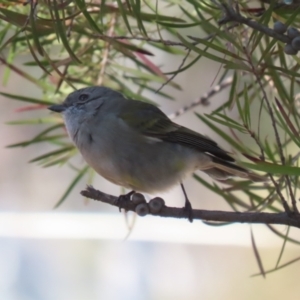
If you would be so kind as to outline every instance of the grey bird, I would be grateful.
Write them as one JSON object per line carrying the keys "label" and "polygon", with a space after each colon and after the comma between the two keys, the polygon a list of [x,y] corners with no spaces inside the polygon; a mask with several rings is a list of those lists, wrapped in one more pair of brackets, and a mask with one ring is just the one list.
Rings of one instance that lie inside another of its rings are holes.
{"label": "grey bird", "polygon": [[[68,134],[88,164],[99,174],[111,182],[132,190],[152,194],[165,191],[176,185],[181,184],[183,179],[197,170],[201,170],[216,180],[225,180],[235,176],[256,181],[266,181],[265,177],[255,174],[250,171],[235,164],[233,159],[228,153],[218,146],[216,142],[205,136],[173,122],[156,106],[140,101],[126,98],[120,93],[109,88],[97,86],[80,89],[70,94],[62,104],[53,105],[48,108],[52,111],[62,113]],[[186,209],[192,208],[186,196]]]}

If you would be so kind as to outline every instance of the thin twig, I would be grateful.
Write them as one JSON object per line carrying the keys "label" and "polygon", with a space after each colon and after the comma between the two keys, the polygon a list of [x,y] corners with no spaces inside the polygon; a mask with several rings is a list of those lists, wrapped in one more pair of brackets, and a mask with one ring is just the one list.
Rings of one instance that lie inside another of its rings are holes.
{"label": "thin twig", "polygon": [[161,85],[159,89],[156,90],[156,94],[157,93],[165,86],[175,78],[178,74],[180,70],[184,65],[186,61],[192,50],[190,49],[189,48],[185,56],[182,61],[177,70],[178,72],[173,74],[170,78]]}
{"label": "thin twig", "polygon": [[[167,40],[159,38],[157,39],[144,36],[112,36],[101,34],[87,34],[90,36],[95,38],[104,39],[110,39],[112,38],[116,40],[134,40],[148,42],[154,43],[158,43],[162,44],[166,46],[176,46],[185,47],[186,49],[186,45],[181,42],[174,41],[170,40]],[[197,37],[191,36],[189,35],[187,36],[191,39],[195,41],[190,44],[195,45],[201,44],[201,40],[208,40],[218,35],[217,33],[212,33],[214,34],[210,34],[205,37],[200,39]],[[227,31],[239,25],[239,23],[235,23],[225,28],[224,31]]]}
{"label": "thin twig", "polygon": [[[211,211],[205,210],[193,210],[193,219],[203,220],[207,221],[224,222],[238,223],[267,224],[276,224],[287,225],[295,227],[300,228],[300,215],[291,215],[285,212],[281,213],[266,213],[244,212]],[[80,194],[86,197],[92,199],[118,207],[118,197],[106,194],[89,186],[84,190]],[[180,218],[188,218],[188,212],[182,208],[163,206],[160,212],[156,213],[148,213],[151,215],[163,217]],[[122,203],[122,208],[126,211],[135,211],[137,205],[131,201],[127,201],[124,203]]]}
{"label": "thin twig", "polygon": [[201,96],[201,97],[189,104],[181,108],[168,116],[171,119],[175,118],[183,114],[199,105],[205,105],[203,106],[209,105],[209,99],[226,88],[231,85],[233,81],[233,77],[231,76],[227,78],[226,78],[220,83],[212,88],[207,92]]}
{"label": "thin twig", "polygon": [[[109,53],[111,44],[108,39],[104,47],[102,58],[102,60],[100,64],[100,71],[97,82],[97,85],[101,86],[103,82],[106,68],[108,61]],[[116,22],[116,14],[112,14],[111,21],[110,19],[109,27],[107,35],[110,39],[113,36]]]}
{"label": "thin twig", "polygon": [[96,38],[103,39],[112,38],[116,40],[135,40],[147,42],[158,43],[162,44],[166,46],[176,46],[187,47],[183,43],[169,40],[156,39],[142,36],[143,37],[135,36],[115,36],[111,37],[107,35],[99,34],[89,34],[89,36]]}
{"label": "thin twig", "polygon": [[259,139],[256,135],[252,130],[247,127],[249,126],[244,125],[245,129],[247,130],[249,134],[254,140],[258,146],[260,150],[261,155],[260,159],[263,161],[265,161],[265,159],[264,150],[262,145]]}
{"label": "thin twig", "polygon": [[30,12],[26,20],[24,25],[22,26],[22,30],[25,30],[28,24],[29,24],[30,18],[36,19],[37,15],[36,14],[38,3],[38,1],[36,0],[28,0],[24,5],[28,4],[29,2],[30,4]]}
{"label": "thin twig", "polygon": [[252,28],[267,35],[276,39],[284,43],[290,43],[291,41],[289,37],[287,35],[278,33],[276,32],[272,29],[248,18],[243,17],[240,13],[236,12],[233,8],[225,4],[223,4],[226,15],[224,19],[223,19],[218,23],[223,24],[233,21],[238,22],[238,23],[247,25],[247,26]]}
{"label": "thin twig", "polygon": [[296,199],[293,191],[292,188],[291,180],[290,180],[289,176],[285,175],[287,176],[284,176],[287,183],[288,188],[291,199],[292,204],[294,212],[298,213],[299,215],[299,211],[298,211]]}
{"label": "thin twig", "polygon": [[[249,63],[252,69],[252,72],[254,75],[263,95],[263,100],[267,105],[267,106],[271,120],[272,126],[274,130],[275,137],[277,145],[279,149],[279,153],[282,165],[285,165],[285,158],[283,153],[282,146],[280,139],[279,134],[277,127],[275,116],[269,100],[266,93],[260,77],[257,71],[247,50],[247,49],[244,48],[245,53]],[[290,213],[290,209],[287,202],[284,197],[280,190],[279,186],[273,177],[273,176],[269,175],[282,202],[284,208],[287,213]],[[285,176],[290,193],[294,210],[294,212],[298,212],[296,205],[296,201],[294,195],[292,191],[291,184],[289,179],[288,176]]]}

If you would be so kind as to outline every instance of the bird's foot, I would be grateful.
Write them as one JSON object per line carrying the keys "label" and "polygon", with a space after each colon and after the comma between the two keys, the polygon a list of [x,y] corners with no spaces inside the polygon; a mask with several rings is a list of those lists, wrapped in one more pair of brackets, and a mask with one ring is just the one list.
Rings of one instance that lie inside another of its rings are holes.
{"label": "bird's foot", "polygon": [[193,211],[192,206],[189,200],[186,200],[185,202],[185,206],[183,208],[184,214],[187,215],[188,219],[192,224],[193,220]]}
{"label": "bird's foot", "polygon": [[136,192],[134,191],[130,191],[129,193],[122,195],[119,196],[117,200],[117,204],[119,208],[120,213],[122,211],[120,210],[124,207],[125,203],[126,203],[131,200],[131,196]]}
{"label": "bird's foot", "polygon": [[191,204],[189,200],[183,184],[181,182],[181,186],[185,199],[185,205],[183,209],[184,215],[187,215],[188,219],[192,224],[193,220],[193,212]]}

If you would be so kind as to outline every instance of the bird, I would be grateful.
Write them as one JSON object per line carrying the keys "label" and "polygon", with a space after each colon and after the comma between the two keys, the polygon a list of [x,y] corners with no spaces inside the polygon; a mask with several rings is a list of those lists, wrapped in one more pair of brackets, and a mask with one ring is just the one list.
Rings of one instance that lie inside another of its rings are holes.
{"label": "bird", "polygon": [[191,212],[191,205],[182,184],[184,178],[198,170],[202,171],[215,180],[225,181],[233,177],[238,177],[255,181],[266,181],[265,177],[254,173],[236,164],[234,158],[226,151],[219,147],[217,143],[208,137],[171,121],[157,106],[138,100],[127,98],[121,93],[110,88],[102,86],[93,86],[76,90],[68,95],[61,104],[55,104],[49,107],[51,111],[61,113],[69,136],[89,166],[108,181],[136,192],[142,192],[150,194],[154,194],[167,191],[180,183],[185,196],[185,209]]}

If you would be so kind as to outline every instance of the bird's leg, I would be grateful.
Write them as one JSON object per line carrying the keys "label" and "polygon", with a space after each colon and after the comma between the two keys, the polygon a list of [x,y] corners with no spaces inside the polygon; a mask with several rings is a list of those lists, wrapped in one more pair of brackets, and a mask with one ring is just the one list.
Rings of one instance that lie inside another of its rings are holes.
{"label": "bird's leg", "polygon": [[118,197],[117,202],[119,209],[120,213],[122,208],[123,208],[123,204],[131,200],[131,196],[136,192],[132,190],[132,191],[129,192],[129,193],[121,195]]}
{"label": "bird's leg", "polygon": [[188,216],[189,221],[192,222],[193,222],[193,213],[192,206],[187,196],[187,194],[185,190],[184,186],[181,182],[181,187],[185,197],[185,205],[183,209],[187,214]]}

